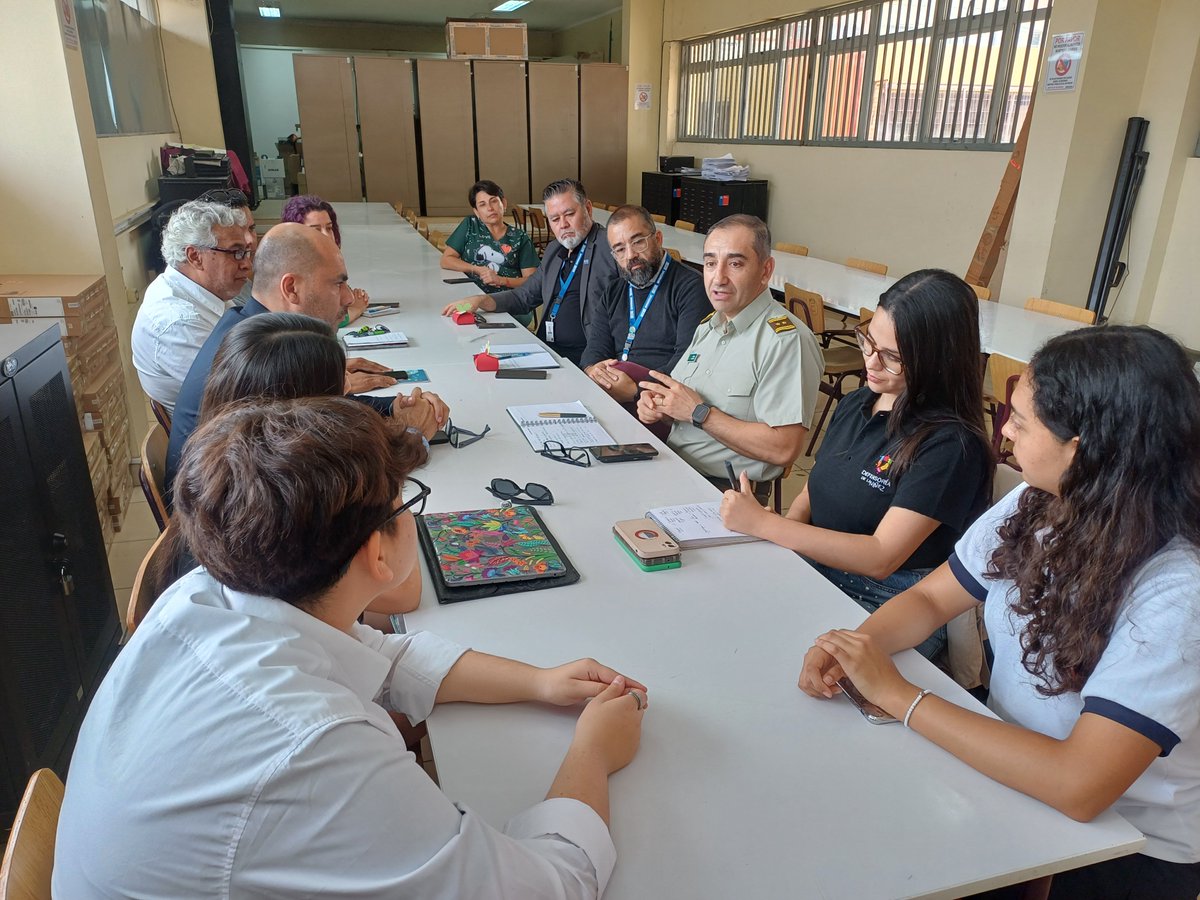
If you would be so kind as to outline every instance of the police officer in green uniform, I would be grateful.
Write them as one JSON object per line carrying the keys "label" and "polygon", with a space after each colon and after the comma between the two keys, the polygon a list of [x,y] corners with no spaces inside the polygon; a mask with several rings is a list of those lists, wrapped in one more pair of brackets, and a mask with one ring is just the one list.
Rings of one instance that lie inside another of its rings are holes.
{"label": "police officer in green uniform", "polygon": [[783,309],[771,296],[768,286],[774,267],[769,230],[758,217],[733,214],[710,228],[704,246],[704,284],[715,312],[700,324],[689,346],[669,376],[652,371],[653,381],[641,382],[638,416],[644,424],[673,421],[668,443],[696,469],[721,489],[728,489],[726,461],[755,484],[755,495],[764,503],[773,480],[800,455],[814,410],[823,366],[822,349],[806,324]]}

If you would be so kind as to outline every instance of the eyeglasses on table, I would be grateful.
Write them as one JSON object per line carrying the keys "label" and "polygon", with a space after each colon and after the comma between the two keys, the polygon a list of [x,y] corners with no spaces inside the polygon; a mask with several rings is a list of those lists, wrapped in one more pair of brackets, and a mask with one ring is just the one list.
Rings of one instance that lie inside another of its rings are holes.
{"label": "eyeglasses on table", "polygon": [[519,502],[531,505],[552,505],[555,501],[549,488],[544,485],[536,483],[527,483],[523,488],[511,479],[503,478],[494,478],[487,489],[493,496],[506,501],[520,500]]}
{"label": "eyeglasses on table", "polygon": [[557,441],[549,440],[544,442],[542,448],[536,452],[545,458],[575,466],[586,467],[591,466],[591,458],[586,448],[580,447],[567,447]]}

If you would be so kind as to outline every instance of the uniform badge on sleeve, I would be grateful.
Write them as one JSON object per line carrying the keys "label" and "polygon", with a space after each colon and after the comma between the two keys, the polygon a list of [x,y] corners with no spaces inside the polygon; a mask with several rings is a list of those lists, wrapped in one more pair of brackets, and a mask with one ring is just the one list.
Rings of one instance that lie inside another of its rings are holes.
{"label": "uniform badge on sleeve", "polygon": [[776,334],[779,334],[795,330],[797,328],[788,316],[778,316],[767,319],[768,324]]}
{"label": "uniform badge on sleeve", "polygon": [[698,361],[700,353],[692,353],[687,356],[686,362],[690,363]]}

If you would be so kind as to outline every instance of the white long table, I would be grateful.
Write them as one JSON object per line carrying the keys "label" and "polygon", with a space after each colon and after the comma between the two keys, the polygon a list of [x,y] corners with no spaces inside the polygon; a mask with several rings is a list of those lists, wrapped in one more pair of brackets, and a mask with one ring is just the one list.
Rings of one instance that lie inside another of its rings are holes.
{"label": "white long table", "polygon": [[[1112,811],[1082,825],[981,775],[900,725],[871,726],[844,700],[811,700],[795,686],[801,660],[813,637],[831,627],[858,625],[865,613],[793,554],[763,542],[686,552],[682,570],[643,574],[627,559],[610,534],[613,521],[640,516],[648,507],[717,497],[711,486],[568,363],[544,381],[500,381],[474,370],[470,357],[490,335],[493,345],[533,340],[524,330],[486,332],[452,323],[438,314],[446,302],[471,294],[471,285],[445,286],[435,251],[384,205],[338,207],[352,283],[404,306],[383,321],[408,333],[412,346],[369,354],[390,366],[427,368],[433,389],[451,403],[453,421],[476,432],[491,424],[487,438],[461,450],[437,446],[422,479],[432,485],[431,512],[494,506],[485,487],[494,476],[546,484],[556,498],[541,514],[583,577],[572,586],[439,607],[426,572],[422,605],[406,622],[482,650],[549,666],[589,654],[647,683],[650,697],[640,752],[629,767],[611,778],[612,828],[619,861],[606,895],[610,900],[809,897],[838,898],[953,897],[1135,852],[1141,836]],[[442,789],[496,825],[544,796],[571,738],[577,712],[527,704],[487,707],[458,704],[438,708],[428,723]],[[582,400],[618,441],[650,441],[662,453],[655,461],[574,468],[536,456],[505,411],[506,404]],[[897,659],[906,677],[967,708],[982,709],[969,695],[911,650]]]}

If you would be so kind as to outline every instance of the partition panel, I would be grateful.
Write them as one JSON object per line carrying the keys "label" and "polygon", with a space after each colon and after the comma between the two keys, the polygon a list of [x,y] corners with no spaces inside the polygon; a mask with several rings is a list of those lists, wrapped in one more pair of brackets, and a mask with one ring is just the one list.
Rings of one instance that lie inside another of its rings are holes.
{"label": "partition panel", "polygon": [[423,173],[427,216],[465,215],[469,211],[467,191],[476,179],[471,71],[471,62],[463,60],[420,59],[417,63]]}
{"label": "partition panel", "polygon": [[304,162],[309,191],[331,201],[361,201],[362,195],[353,73],[350,58],[304,54],[293,54],[293,61],[299,114],[303,137]]}
{"label": "partition panel", "polygon": [[580,160],[581,178],[592,200],[612,204],[626,203],[627,181],[627,129],[629,100],[627,67],[619,65],[589,64],[580,67]]}
{"label": "partition panel", "polygon": [[480,177],[494,181],[504,189],[509,204],[530,202],[528,122],[525,64],[521,62],[476,60],[474,64],[475,123],[478,147]]}
{"label": "partition panel", "polygon": [[411,60],[386,57],[356,56],[354,60],[367,200],[391,203],[401,202],[406,206],[418,209],[420,203],[414,111],[413,70]]}
{"label": "partition panel", "polygon": [[579,178],[579,82],[577,66],[548,63],[530,63],[528,68],[531,172],[532,178],[531,188],[535,199],[540,200],[543,187],[558,178]]}

